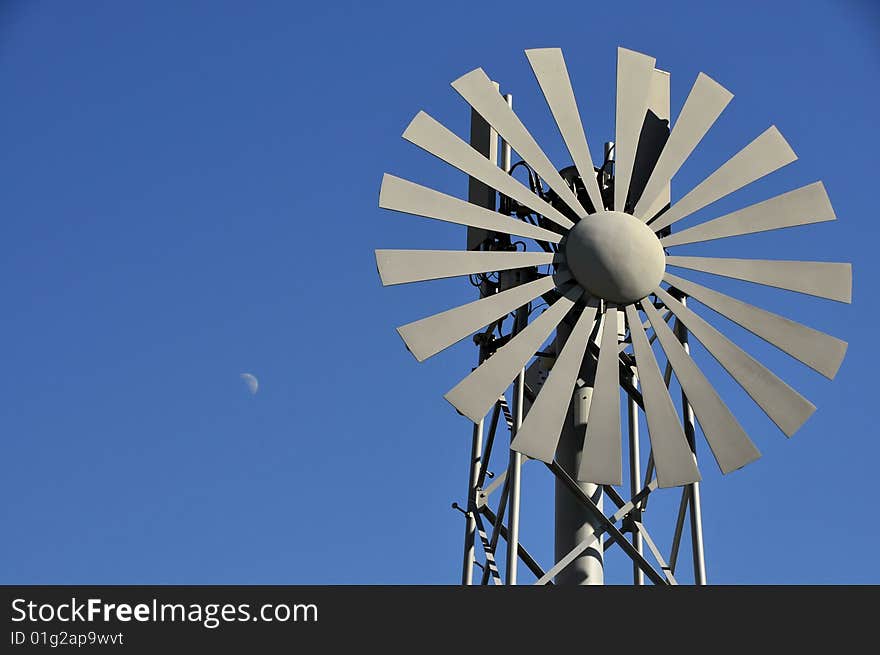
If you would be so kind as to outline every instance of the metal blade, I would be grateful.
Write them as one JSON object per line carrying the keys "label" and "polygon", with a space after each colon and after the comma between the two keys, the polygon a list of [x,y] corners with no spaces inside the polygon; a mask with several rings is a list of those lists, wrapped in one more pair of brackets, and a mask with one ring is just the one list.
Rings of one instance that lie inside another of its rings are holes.
{"label": "metal blade", "polygon": [[403,138],[498,191],[524,205],[562,227],[567,229],[573,226],[573,222],[483,156],[437,121],[423,111],[418,113],[403,133]]}
{"label": "metal blade", "polygon": [[477,205],[386,173],[383,177],[379,199],[379,207],[479,229],[519,236],[556,244],[563,238],[559,234],[504,215]]}
{"label": "metal blade", "polygon": [[778,427],[790,438],[815,411],[815,406],[747,353],[741,349],[692,311],[683,305],[662,288],[658,287],[655,292],[658,297],[706,349],[730,374]]}
{"label": "metal blade", "polygon": [[562,261],[562,257],[555,253],[503,251],[455,251],[433,250],[375,250],[378,271],[383,285],[385,286],[466,275],[491,271],[498,271],[538,266]]}
{"label": "metal blade", "polygon": [[830,379],[834,377],[841,364],[847,349],[847,343],[837,338],[708,288],[666,272],[664,279],[679,290],[758,336]]}
{"label": "metal blade", "polygon": [[618,48],[617,73],[615,168],[614,211],[624,212],[630,184],[635,157],[641,130],[647,110],[651,80],[654,73],[655,58],[624,48]]}
{"label": "metal blade", "polygon": [[480,67],[453,81],[451,85],[473,109],[477,111],[498,133],[537,173],[579,218],[586,216],[587,212],[571,189],[562,178],[555,167]]}
{"label": "metal blade", "polygon": [[588,413],[585,440],[577,480],[594,483],[620,485],[622,480],[622,453],[620,419],[620,391],[617,341],[617,308],[611,304],[605,309],[600,347],[593,392]]}
{"label": "metal blade", "polygon": [[575,382],[579,373],[592,329],[598,305],[596,299],[590,299],[586,307],[581,314],[538,395],[528,412],[511,445],[512,449],[525,455],[549,463],[553,461],[563,425],[573,395]]}
{"label": "metal blade", "polygon": [[671,487],[696,482],[701,479],[696,463],[669,393],[634,305],[627,305],[625,309],[635,356],[639,380],[641,384],[646,418],[655,466],[660,487]]}
{"label": "metal blade", "polygon": [[397,328],[407,347],[418,361],[423,361],[539,296],[570,280],[572,276],[566,270],[553,275],[542,277],[536,280],[410,323]]}
{"label": "metal blade", "polygon": [[565,317],[577,300],[583,295],[584,290],[576,285],[537,318],[447,393],[445,397],[460,413],[476,422],[482,419],[517,374],[534,355],[550,334]]}
{"label": "metal blade", "polygon": [[671,131],[669,137],[637,204],[636,203],[633,214],[647,221],[651,216],[646,213],[656,198],[671,180],[732,99],[734,95],[705,74],[700,72]]}
{"label": "metal blade", "polygon": [[851,264],[807,261],[761,260],[680,256],[667,256],[667,264],[736,279],[811,295],[847,303],[851,303],[852,275]]}
{"label": "metal blade", "polygon": [[756,204],[670,235],[661,239],[661,244],[666,247],[713,240],[727,237],[757,233],[778,229],[835,220],[835,215],[822,182],[816,182]]}
{"label": "metal blade", "polygon": [[650,224],[656,232],[756,180],[796,160],[797,157],[776,127],[772,126],[735,155]]}
{"label": "metal blade", "polygon": [[725,474],[738,469],[759,458],[760,453],[729,409],[651,303],[643,299],[640,304],[648,318],[684,392],[698,420],[720,469]]}
{"label": "metal blade", "polygon": [[604,209],[602,198],[589,148],[569,76],[561,49],[557,48],[526,49],[526,55],[575,166],[584,184],[591,202],[597,212]]}

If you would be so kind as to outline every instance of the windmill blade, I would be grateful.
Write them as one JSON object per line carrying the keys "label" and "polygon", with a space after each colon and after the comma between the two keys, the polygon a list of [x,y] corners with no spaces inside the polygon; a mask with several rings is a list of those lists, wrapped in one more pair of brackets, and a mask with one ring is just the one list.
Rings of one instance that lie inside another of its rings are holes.
{"label": "windmill blade", "polygon": [[641,385],[646,418],[659,487],[671,487],[696,482],[701,479],[696,463],[669,393],[634,305],[627,305],[625,310],[636,360],[636,364]]}
{"label": "windmill blade", "polygon": [[702,182],[651,223],[652,230],[658,231],[760,178],[796,160],[796,155],[775,126],[771,126],[764,132],[720,167]]}
{"label": "windmill blade", "polygon": [[568,313],[578,299],[583,295],[584,291],[580,286],[575,285],[537,318],[472,372],[444,396],[461,414],[476,422],[482,419],[517,374],[525,365]]}
{"label": "windmill blade", "polygon": [[473,109],[477,111],[498,133],[537,173],[579,218],[586,216],[587,212],[568,185],[562,178],[555,167],[480,67],[453,81],[451,85]]}
{"label": "windmill blade", "polygon": [[740,468],[761,457],[760,453],[727,406],[703,374],[652,304],[643,298],[641,306],[652,326],[683,391],[697,418],[718,465],[724,474]]}
{"label": "windmill blade", "polygon": [[378,273],[384,286],[438,279],[487,272],[538,266],[562,261],[562,256],[555,253],[504,251],[455,251],[433,250],[375,250]]}
{"label": "windmill blade", "polygon": [[572,276],[566,271],[562,271],[481,299],[477,300],[413,322],[397,328],[407,347],[418,361],[423,361],[539,296],[570,280]]}
{"label": "windmill blade", "polygon": [[552,243],[559,243],[562,238],[559,234],[504,215],[477,205],[387,173],[383,176],[379,199],[379,207],[465,226]]}
{"label": "windmill blade", "polygon": [[822,182],[816,182],[756,204],[670,235],[661,239],[661,244],[665,247],[708,241],[734,236],[750,234],[784,228],[835,220],[836,217]]}
{"label": "windmill blade", "polygon": [[589,148],[568,72],[561,49],[557,48],[526,49],[526,55],[578,173],[582,180],[595,211],[602,211],[604,206]]}
{"label": "windmill blade", "polygon": [[667,264],[740,280],[746,281],[847,303],[851,303],[852,274],[851,264],[807,261],[762,260],[679,256],[667,256]]}
{"label": "windmill blade", "polygon": [[645,214],[653,202],[674,176],[732,99],[734,95],[702,72],[697,78],[671,131],[668,139],[657,161],[633,213],[644,221],[653,217]]}
{"label": "windmill blade", "polygon": [[403,133],[403,138],[487,185],[544,216],[561,227],[567,229],[573,226],[573,222],[548,203],[537,196],[430,116],[423,111],[418,113]]}
{"label": "windmill blade", "polygon": [[614,211],[624,212],[629,189],[638,143],[648,106],[651,81],[654,72],[655,58],[624,48],[618,48],[615,149],[615,176]]}
{"label": "windmill blade", "polygon": [[604,314],[599,356],[597,365],[593,392],[588,415],[585,440],[577,480],[593,483],[619,485],[622,479],[622,454],[620,421],[619,372],[617,342],[617,308],[610,304]]}
{"label": "windmill blade", "polygon": [[576,380],[581,367],[599,302],[591,298],[577,321],[555,363],[511,444],[512,449],[525,455],[549,463],[553,461],[563,425],[572,397]]}
{"label": "windmill blade", "polygon": [[841,364],[847,349],[847,343],[837,338],[768,311],[759,308],[667,272],[663,278],[682,292],[736,323],[830,379],[834,377]]}
{"label": "windmill blade", "polygon": [[790,438],[815,411],[815,406],[747,353],[737,346],[705,321],[670,295],[667,291],[659,287],[654,291],[658,297],[706,349],[730,374],[778,427]]}

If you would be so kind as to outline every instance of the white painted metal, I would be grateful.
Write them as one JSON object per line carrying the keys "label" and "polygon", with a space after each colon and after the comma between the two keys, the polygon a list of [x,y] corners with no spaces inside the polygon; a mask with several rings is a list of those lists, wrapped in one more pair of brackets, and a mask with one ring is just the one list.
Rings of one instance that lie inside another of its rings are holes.
{"label": "white painted metal", "polygon": [[668,247],[712,240],[822,222],[835,220],[835,216],[823,184],[816,182],[756,204],[670,235],[661,239],[662,246]]}
{"label": "white painted metal", "polygon": [[668,256],[666,264],[788,290],[847,303],[851,303],[852,277],[851,264],[826,262],[769,260],[674,256]]}
{"label": "white painted metal", "polygon": [[506,344],[500,348],[485,362],[445,394],[445,398],[462,414],[474,420],[485,414],[495,401],[506,389],[517,374],[534,355],[583,294],[583,289],[575,285]]}
{"label": "white painted metal", "polygon": [[631,339],[633,344],[645,408],[646,419],[660,488],[678,486],[700,480],[700,475],[698,471],[674,406],[664,382],[652,350],[634,305],[627,305],[625,309]]}
{"label": "white painted metal", "polygon": [[715,458],[723,474],[740,468],[760,457],[760,453],[726,405],[686,351],[657,311],[649,301],[643,300],[640,305],[647,316],[680,384],[695,412]]}
{"label": "white painted metal", "polygon": [[620,409],[620,389],[618,360],[617,309],[615,305],[607,305],[603,316],[601,341],[593,395],[586,430],[584,448],[577,479],[586,482],[619,485],[622,479],[622,455]]}
{"label": "white painted metal", "polygon": [[796,160],[797,157],[776,127],[771,126],[677,202],[650,225],[653,229],[658,231],[760,178]]}
{"label": "white painted metal", "polygon": [[539,296],[568,281],[571,277],[566,271],[554,275],[542,277],[532,282],[432,315],[397,328],[407,347],[418,361],[423,361]]}
{"label": "white painted metal", "polygon": [[424,112],[419,112],[403,133],[402,137],[435,156],[544,216],[563,228],[570,228],[574,223],[545,201],[493,164],[441,124]]}
{"label": "white painted metal", "polygon": [[453,81],[452,86],[498,133],[538,174],[578,217],[585,217],[588,213],[562,178],[555,167],[511,108],[494,87],[486,74],[480,67]]}
{"label": "white painted metal", "polygon": [[708,352],[720,363],[787,436],[792,436],[816,409],[814,405],[752,357],[660,287],[654,290],[658,297],[705,347]]}
{"label": "white painted metal", "polygon": [[580,177],[584,184],[589,197],[596,211],[601,211],[604,207],[585,133],[567,69],[561,49],[557,48],[527,49],[525,53]]}
{"label": "white painted metal", "polygon": [[581,220],[567,235],[564,248],[567,265],[578,283],[594,296],[613,302],[622,304],[634,302],[647,295],[661,281],[665,266],[665,255],[658,239],[649,226],[632,216],[621,212],[602,211],[590,216],[588,220]]}
{"label": "white painted metal", "polygon": [[391,250],[375,250],[378,271],[383,285],[386,286],[431,280],[487,272],[540,266],[563,260],[553,253],[537,252],[496,251]]}
{"label": "white painted metal", "polygon": [[624,212],[639,139],[648,104],[651,79],[654,72],[655,58],[624,48],[618,48],[615,151],[615,172],[614,211]]}
{"label": "white painted metal", "polygon": [[557,244],[562,238],[560,234],[530,224],[440,192],[387,173],[383,177],[379,200],[379,207],[433,219],[499,233],[525,237]]}
{"label": "white painted metal", "polygon": [[847,343],[837,338],[768,311],[764,310],[667,272],[663,279],[678,289],[706,306],[740,325],[830,379],[834,377],[841,364],[847,349]]}
{"label": "white painted metal", "polygon": [[565,417],[570,404],[575,381],[578,375],[587,345],[589,335],[592,330],[598,304],[596,300],[591,299],[579,318],[542,389],[529,411],[511,446],[515,451],[546,462],[551,462],[554,456]]}
{"label": "white painted metal", "polygon": [[706,75],[700,72],[671,132],[669,138],[632,213],[643,220],[651,218],[653,214],[647,211],[703,137],[708,131],[734,95]]}

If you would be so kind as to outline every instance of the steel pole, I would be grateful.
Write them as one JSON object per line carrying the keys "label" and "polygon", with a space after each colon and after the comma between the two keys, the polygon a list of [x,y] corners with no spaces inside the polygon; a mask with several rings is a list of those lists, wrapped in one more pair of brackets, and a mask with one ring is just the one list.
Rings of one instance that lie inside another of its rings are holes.
{"label": "steel pole", "polygon": [[[517,584],[519,540],[519,531],[522,454],[510,449],[507,478],[508,482],[508,524],[505,584],[510,585]],[[511,431],[511,442],[522,423],[523,417],[525,370],[521,369],[515,381],[513,392],[513,425]],[[502,139],[501,146],[501,167],[506,173],[510,172],[512,164],[512,154],[510,145]],[[525,327],[528,319],[527,309],[523,306],[517,310],[511,336],[513,337]],[[512,106],[512,94],[505,94],[504,98],[510,108]]]}
{"label": "steel pole", "polygon": [[[629,461],[630,497],[634,497],[640,491],[641,475],[639,441],[639,407],[632,398],[628,397],[629,455]],[[634,561],[633,566],[633,583],[637,586],[644,586],[644,572]],[[636,530],[632,531],[632,543],[638,553],[643,555],[642,535]],[[633,512],[633,519],[641,522],[641,512],[636,508]],[[638,377],[634,374],[632,380],[633,387],[638,388]]]}
{"label": "steel pole", "polygon": [[[702,525],[700,490],[700,482],[693,482],[689,487],[689,510],[694,573],[694,583],[701,586],[707,585]],[[683,390],[682,393],[682,406],[683,422],[685,433],[694,455],[696,459],[695,425],[693,411]],[[685,351],[689,355],[688,331],[680,321],[676,321],[677,335]],[[686,303],[686,298],[682,297],[680,301],[684,306]]]}
{"label": "steel pole", "polygon": [[[461,580],[463,585],[470,585],[473,581],[473,570],[475,559],[475,547],[477,524],[475,516],[477,488],[482,459],[484,420],[474,423],[470,461],[463,559]],[[493,163],[497,165],[497,134],[476,111],[472,109],[470,125],[470,145]],[[496,192],[475,178],[469,178],[468,195],[469,202],[492,210],[496,208]],[[468,227],[467,236],[467,249],[481,249],[489,233],[483,230]],[[486,357],[486,348],[480,345],[478,357],[478,365],[482,363]],[[485,297],[487,290],[486,284],[481,284],[479,297]]]}
{"label": "steel pole", "polygon": [[[572,400],[561,434],[555,461],[572,479],[576,479],[582,453],[586,423],[593,391],[595,371],[595,361],[587,355],[579,375],[584,384],[574,389]],[[575,498],[570,489],[558,477],[555,481],[555,558],[557,562],[563,558],[578,544],[599,529],[601,524],[597,517]],[[555,583],[559,585],[600,585],[604,583],[604,565],[603,548],[601,537],[555,577]],[[602,510],[603,496],[601,485],[577,482],[577,487]],[[557,328],[556,351],[560,352],[570,333],[570,328],[564,323]]]}
{"label": "steel pole", "polygon": [[477,512],[476,503],[477,482],[479,474],[482,454],[484,420],[474,424],[472,441],[471,458],[471,467],[468,488],[468,499],[466,519],[464,557],[462,569],[462,585],[469,585],[473,584],[473,569],[475,558],[475,535],[477,527],[475,513]]}

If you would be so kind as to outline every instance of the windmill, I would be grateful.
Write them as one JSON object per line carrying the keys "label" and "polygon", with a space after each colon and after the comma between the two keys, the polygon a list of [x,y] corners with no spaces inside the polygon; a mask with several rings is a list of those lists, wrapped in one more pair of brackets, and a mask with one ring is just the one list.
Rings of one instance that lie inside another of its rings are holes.
{"label": "windmill", "polygon": [[[675,583],[674,570],[686,510],[690,513],[696,583],[705,583],[695,439],[697,423],[721,471],[726,474],[759,459],[760,452],[688,350],[693,336],[788,438],[812,415],[816,406],[695,311],[690,299],[737,324],[823,375],[833,379],[846,352],[846,342],[673,273],[670,267],[730,278],[846,303],[851,301],[851,265],[842,263],[748,259],[675,255],[678,246],[834,220],[835,215],[821,181],[675,232],[677,222],[797,159],[778,129],[768,128],[677,201],[669,204],[669,183],[734,96],[703,72],[697,78],[674,125],[668,128],[668,75],[655,69],[655,58],[618,48],[615,141],[606,145],[604,163],[594,166],[562,51],[551,47],[525,53],[573,163],[557,170],[512,109],[512,102],[479,67],[451,84],[473,110],[471,144],[464,141],[424,112],[417,113],[402,137],[470,176],[469,202],[390,174],[383,176],[379,207],[469,227],[468,251],[378,250],[375,257],[383,286],[469,275],[480,287],[480,299],[403,325],[397,329],[410,352],[421,362],[471,335],[480,348],[479,365],[444,396],[474,426],[465,539],[463,583],[473,582],[474,544],[478,534],[484,550],[483,581],[502,582],[494,559],[499,537],[507,541],[507,583],[515,583],[521,559],[540,582],[601,582],[603,537],[633,558],[635,582]],[[544,571],[519,542],[520,469],[527,460],[543,461],[556,477],[556,563]],[[649,495],[659,488],[683,488],[671,555],[665,559],[641,520]],[[501,416],[511,429],[508,469],[487,487],[488,461]],[[625,481],[620,389],[626,392],[630,501],[614,489]],[[638,450],[638,412],[644,412],[651,449],[644,472]],[[511,175],[511,151],[516,151],[529,175],[529,187]],[[682,391],[681,416],[669,390],[673,375]],[[487,497],[503,483],[502,499],[493,513]],[[531,240],[536,250],[520,250],[510,237]],[[603,513],[604,498],[617,506],[611,517]],[[496,163],[495,139],[502,140],[502,163]],[[513,318],[508,335],[501,328],[508,316]],[[645,558],[645,544],[659,566]],[[504,395],[512,384],[510,408]]]}

